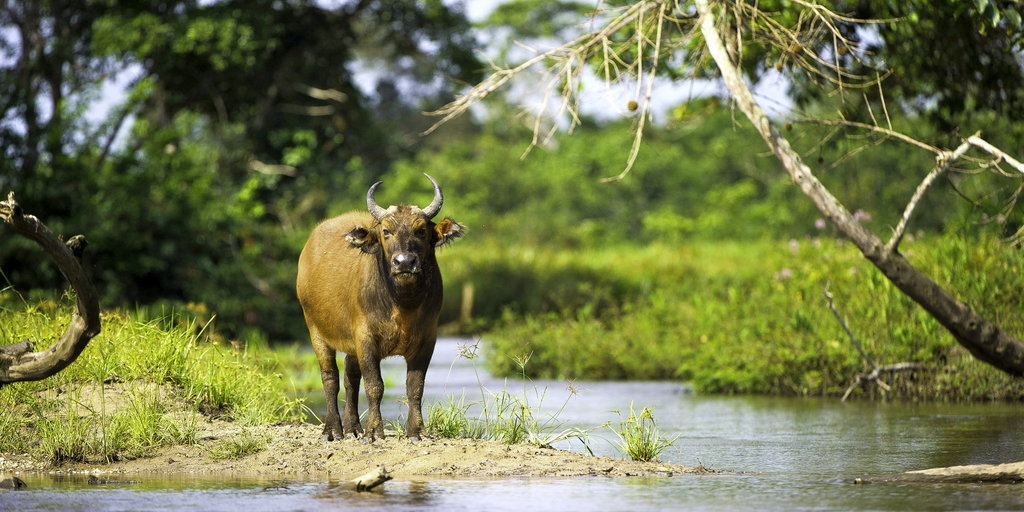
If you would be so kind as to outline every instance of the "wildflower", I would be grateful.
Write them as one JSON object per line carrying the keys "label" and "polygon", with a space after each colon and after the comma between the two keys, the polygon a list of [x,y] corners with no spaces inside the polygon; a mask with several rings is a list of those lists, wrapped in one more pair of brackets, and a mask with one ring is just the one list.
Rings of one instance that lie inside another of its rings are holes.
{"label": "wildflower", "polygon": [[857,209],[853,215],[854,220],[861,222],[871,222],[872,218],[871,214],[867,212],[862,209]]}
{"label": "wildflower", "polygon": [[774,275],[775,279],[780,280],[785,280],[791,278],[793,275],[793,271],[788,268],[782,268]]}
{"label": "wildflower", "polygon": [[814,223],[814,225],[817,230],[821,230],[825,229],[826,225],[827,225],[825,219],[821,218],[817,218]]}

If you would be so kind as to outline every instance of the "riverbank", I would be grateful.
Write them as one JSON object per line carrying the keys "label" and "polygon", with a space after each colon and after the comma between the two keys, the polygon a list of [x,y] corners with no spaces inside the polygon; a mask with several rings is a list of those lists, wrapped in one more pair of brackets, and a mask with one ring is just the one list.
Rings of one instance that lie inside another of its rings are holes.
{"label": "riverbank", "polygon": [[[328,442],[320,439],[320,426],[296,421],[257,426],[243,426],[225,421],[213,420],[200,425],[196,444],[165,446],[145,457],[107,462],[100,460],[54,464],[34,460],[27,455],[0,454],[0,473],[37,472],[109,474],[187,474],[325,477],[353,478],[383,465],[395,478],[406,479],[420,477],[467,477],[480,478],[517,476],[538,477],[600,476],[665,476],[712,473],[710,469],[657,462],[645,463],[607,457],[600,457],[526,444],[511,445],[493,441],[470,439],[426,439],[416,442],[400,438],[392,432],[384,439],[371,443],[356,439]],[[259,445],[259,452],[232,457],[223,447],[230,445],[243,446],[252,443]]]}

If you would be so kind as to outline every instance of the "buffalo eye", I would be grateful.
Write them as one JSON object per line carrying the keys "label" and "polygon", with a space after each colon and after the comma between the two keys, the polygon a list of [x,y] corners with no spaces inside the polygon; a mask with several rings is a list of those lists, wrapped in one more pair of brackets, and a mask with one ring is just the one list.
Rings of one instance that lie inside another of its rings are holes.
{"label": "buffalo eye", "polygon": [[386,237],[390,237],[392,234],[392,232],[388,229],[384,228],[383,230],[382,228],[382,234]]}
{"label": "buffalo eye", "polygon": [[426,230],[424,227],[420,227],[415,230],[415,235],[418,237],[422,237],[426,234]]}

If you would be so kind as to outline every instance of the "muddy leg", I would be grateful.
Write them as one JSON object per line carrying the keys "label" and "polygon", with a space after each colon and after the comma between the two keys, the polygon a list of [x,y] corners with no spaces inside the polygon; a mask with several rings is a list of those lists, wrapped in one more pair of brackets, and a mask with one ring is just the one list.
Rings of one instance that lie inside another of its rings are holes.
{"label": "muddy leg", "polygon": [[380,371],[380,360],[375,355],[364,352],[363,356],[360,361],[360,367],[368,401],[368,416],[364,436],[370,440],[383,439],[384,435],[382,419],[380,409],[380,404],[383,396],[384,386]]}
{"label": "muddy leg", "polygon": [[424,427],[422,415],[422,408],[421,404],[424,387],[425,376],[434,350],[435,340],[428,340],[423,343],[418,353],[407,359],[407,380],[406,385],[408,405],[408,418],[406,428],[406,436],[412,440],[419,440]]}
{"label": "muddy leg", "polygon": [[346,355],[345,360],[345,381],[344,381],[346,401],[343,422],[343,431],[346,436],[358,437],[363,431],[359,419],[358,413],[359,389],[361,374],[360,366],[355,355]]}
{"label": "muddy leg", "polygon": [[314,338],[313,346],[320,365],[322,382],[325,394],[327,407],[327,415],[324,420],[323,440],[330,441],[342,438],[342,427],[339,414],[337,398],[339,389],[339,374],[336,359],[335,351],[320,343]]}

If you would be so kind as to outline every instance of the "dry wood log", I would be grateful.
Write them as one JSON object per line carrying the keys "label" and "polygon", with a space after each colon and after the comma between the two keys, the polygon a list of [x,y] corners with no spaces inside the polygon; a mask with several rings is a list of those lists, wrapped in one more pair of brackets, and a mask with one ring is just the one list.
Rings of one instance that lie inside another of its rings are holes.
{"label": "dry wood log", "polygon": [[383,465],[374,470],[352,480],[351,483],[354,484],[357,491],[368,491],[373,489],[392,479],[390,472],[389,473]]}
{"label": "dry wood log", "polygon": [[74,290],[76,297],[76,308],[65,332],[57,343],[43,351],[33,352],[35,344],[27,339],[0,349],[0,387],[13,382],[39,380],[49,377],[70,365],[82,352],[90,340],[100,332],[100,313],[98,295],[79,260],[86,245],[85,238],[81,235],[74,236],[65,243],[53,233],[35,216],[24,214],[12,191],[6,201],[0,202],[0,220],[16,232],[36,242],[54,261]]}

